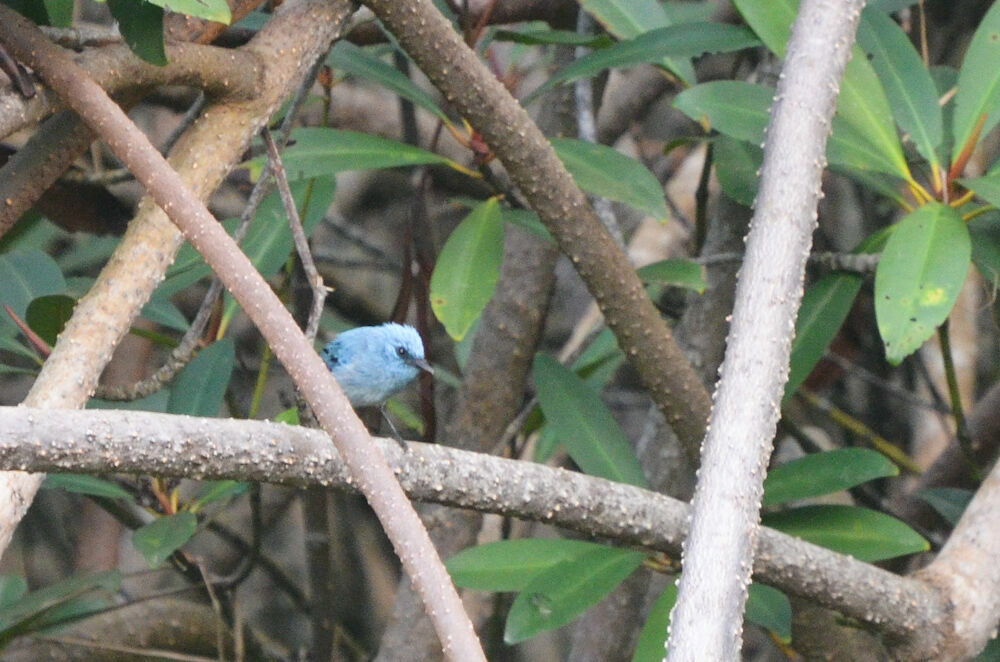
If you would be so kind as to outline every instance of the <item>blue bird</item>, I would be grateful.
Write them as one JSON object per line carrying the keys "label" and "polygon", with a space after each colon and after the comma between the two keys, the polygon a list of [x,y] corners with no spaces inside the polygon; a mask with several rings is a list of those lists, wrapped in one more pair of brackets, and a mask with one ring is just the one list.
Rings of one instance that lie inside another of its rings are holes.
{"label": "blue bird", "polygon": [[341,333],[323,348],[321,356],[352,405],[358,407],[378,405],[397,439],[401,439],[385,413],[384,402],[408,385],[422,370],[433,375],[433,369],[426,360],[422,341],[417,331],[411,326],[392,323],[386,323],[379,326],[358,327]]}

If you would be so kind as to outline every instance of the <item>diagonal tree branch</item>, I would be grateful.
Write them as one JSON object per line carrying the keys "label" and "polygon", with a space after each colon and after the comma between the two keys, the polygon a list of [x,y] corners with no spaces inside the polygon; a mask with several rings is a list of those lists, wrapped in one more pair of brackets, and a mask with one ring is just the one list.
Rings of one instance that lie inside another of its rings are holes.
{"label": "diagonal tree branch", "polygon": [[[486,660],[460,599],[421,522],[365,428],[331,374],[282,303],[231,238],[144,135],[98,85],[56,47],[47,42],[35,26],[12,11],[0,8],[0,38],[16,57],[32,67],[101,138],[131,172],[218,275],[261,332],[342,454],[361,490],[381,522],[402,563],[422,597],[448,659],[468,661]],[[351,12],[349,3],[328,3],[331,7],[303,2],[296,7],[313,14],[312,22],[327,21],[338,29]],[[313,63],[312,59],[296,62],[294,70],[303,70]]]}
{"label": "diagonal tree branch", "polygon": [[394,0],[366,0],[365,4],[372,9],[450,103],[472,124],[499,158],[514,181],[578,271],[601,310],[618,343],[691,456],[696,458],[710,409],[710,398],[647,295],[630,263],[608,233],[540,130],[502,84],[493,76],[429,0],[412,0],[403,4]]}

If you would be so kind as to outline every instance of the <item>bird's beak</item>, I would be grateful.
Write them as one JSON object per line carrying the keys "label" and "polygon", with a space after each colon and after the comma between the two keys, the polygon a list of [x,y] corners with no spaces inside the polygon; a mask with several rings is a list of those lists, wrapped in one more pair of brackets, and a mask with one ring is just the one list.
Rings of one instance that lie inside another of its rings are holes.
{"label": "bird's beak", "polygon": [[424,359],[412,359],[411,364],[428,373],[429,374],[433,375],[434,371],[431,365]]}

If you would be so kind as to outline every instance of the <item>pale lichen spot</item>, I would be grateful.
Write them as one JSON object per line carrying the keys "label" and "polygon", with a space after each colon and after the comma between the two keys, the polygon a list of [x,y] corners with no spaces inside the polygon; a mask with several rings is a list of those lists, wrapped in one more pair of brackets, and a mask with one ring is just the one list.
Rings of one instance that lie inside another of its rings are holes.
{"label": "pale lichen spot", "polygon": [[937,287],[927,289],[922,292],[920,298],[920,305],[923,307],[937,306],[944,302],[946,298],[945,288]]}

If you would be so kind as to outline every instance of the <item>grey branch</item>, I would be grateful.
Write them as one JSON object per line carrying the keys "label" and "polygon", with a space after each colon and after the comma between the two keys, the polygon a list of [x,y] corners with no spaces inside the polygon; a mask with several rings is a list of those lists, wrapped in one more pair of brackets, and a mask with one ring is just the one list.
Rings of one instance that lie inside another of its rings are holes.
{"label": "grey branch", "polygon": [[[22,407],[0,407],[0,470],[147,473],[163,476],[250,480],[300,487],[319,485],[356,489],[329,438],[322,431],[267,422],[197,418],[150,413],[103,410],[53,412]],[[411,442],[406,453],[391,439],[376,440],[410,498],[549,523],[621,545],[678,555],[686,531],[689,508],[684,502],[635,487],[533,463],[509,460],[445,447]],[[938,632],[943,636],[945,605],[934,588],[765,528],[757,540],[754,578],[836,610],[898,640]]]}

